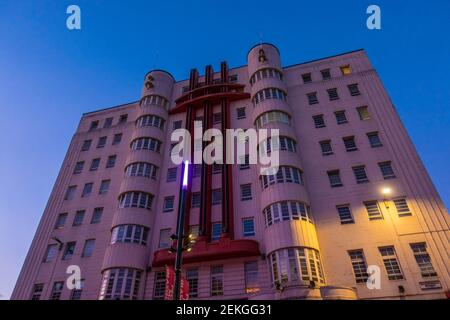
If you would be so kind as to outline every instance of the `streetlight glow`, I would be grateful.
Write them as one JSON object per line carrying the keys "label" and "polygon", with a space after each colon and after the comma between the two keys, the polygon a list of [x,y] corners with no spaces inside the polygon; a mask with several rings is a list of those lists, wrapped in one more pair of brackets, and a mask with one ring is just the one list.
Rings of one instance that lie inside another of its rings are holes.
{"label": "streetlight glow", "polygon": [[382,189],[382,194],[386,196],[391,194],[392,190],[390,189],[392,188],[386,187]]}

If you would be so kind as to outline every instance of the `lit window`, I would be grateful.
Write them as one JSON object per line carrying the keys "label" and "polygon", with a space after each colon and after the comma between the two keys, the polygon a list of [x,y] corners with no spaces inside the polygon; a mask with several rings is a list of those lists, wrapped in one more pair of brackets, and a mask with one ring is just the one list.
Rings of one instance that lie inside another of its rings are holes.
{"label": "lit window", "polygon": [[211,296],[222,296],[223,294],[223,266],[215,266],[211,267]]}
{"label": "lit window", "polygon": [[362,107],[358,107],[357,109],[358,115],[359,113],[360,120],[368,120],[370,119],[370,115],[367,106],[360,106]]}
{"label": "lit window", "polygon": [[258,263],[257,261],[253,261],[251,262],[247,262],[244,264],[245,278],[245,293],[249,294],[258,292],[260,291],[258,279]]}
{"label": "lit window", "polygon": [[378,248],[383,260],[383,261],[388,277],[389,280],[400,280],[404,278],[397,258],[395,250],[393,246],[390,246],[386,247],[380,247]]}
{"label": "lit window", "polygon": [[393,200],[393,201],[395,205],[397,212],[400,217],[407,216],[411,216],[412,214],[405,198],[397,198]]}
{"label": "lit window", "polygon": [[343,65],[345,66],[341,66],[340,69],[342,73],[342,75],[345,75],[343,76],[351,74],[351,69],[350,65]]}
{"label": "lit window", "polygon": [[374,220],[383,219],[383,215],[382,214],[379,206],[377,201],[366,201],[368,202],[364,202],[369,219],[370,220]]}

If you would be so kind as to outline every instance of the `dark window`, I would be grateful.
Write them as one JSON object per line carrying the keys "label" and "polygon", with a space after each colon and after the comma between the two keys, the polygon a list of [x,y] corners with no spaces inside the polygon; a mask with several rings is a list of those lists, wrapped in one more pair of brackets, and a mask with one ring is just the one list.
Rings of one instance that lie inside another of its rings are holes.
{"label": "dark window", "polygon": [[317,115],[313,116],[313,120],[314,122],[315,128],[321,128],[326,126],[324,121],[323,114],[319,115]]}
{"label": "dark window", "polygon": [[71,259],[73,255],[75,250],[76,242],[67,242],[63,255],[62,260],[69,260]]}
{"label": "dark window", "polygon": [[216,241],[220,239],[220,237],[222,230],[222,226],[221,222],[214,222],[216,223],[212,223],[212,232],[211,239],[212,241]]}
{"label": "dark window", "polygon": [[32,295],[31,296],[31,300],[40,300],[40,298],[42,294],[44,286],[44,284],[35,284],[33,287]]}
{"label": "dark window", "polygon": [[61,294],[64,287],[64,281],[57,281],[59,282],[54,282],[53,285],[52,290],[50,294],[49,300],[60,300]]}
{"label": "dark window", "polygon": [[222,296],[223,294],[223,266],[215,266],[211,267],[211,296]]}
{"label": "dark window", "polygon": [[85,214],[85,210],[80,210],[78,211],[77,211],[74,217],[73,224],[71,225],[75,226],[78,226],[82,224],[84,219]]}
{"label": "dark window", "polygon": [[86,183],[84,186],[81,197],[86,197],[90,195],[92,191],[93,185],[93,183]]}
{"label": "dark window", "polygon": [[214,163],[213,164],[212,170],[212,174],[218,174],[222,172],[222,164]]}
{"label": "dark window", "polygon": [[178,121],[174,121],[173,124],[173,130],[176,130],[181,128],[182,126],[182,120],[176,120]]}
{"label": "dark window", "polygon": [[193,178],[201,176],[202,170],[201,164],[194,164],[192,169],[193,173]]}
{"label": "dark window", "polygon": [[350,257],[354,273],[356,283],[364,283],[367,281],[368,277],[367,270],[367,266],[363,251],[364,250],[353,250],[348,252],[348,253]]}
{"label": "dark window", "polygon": [[119,124],[127,122],[128,116],[127,114],[124,114],[120,116],[119,120]]}
{"label": "dark window", "polygon": [[84,246],[82,254],[82,257],[91,257],[93,253],[95,245],[95,239],[88,239],[87,241],[86,239]]}
{"label": "dark window", "polygon": [[240,158],[241,162],[239,165],[239,170],[245,170],[250,168],[249,159],[249,155],[248,154],[244,155],[244,156]]}
{"label": "dark window", "polygon": [[325,69],[320,71],[322,76],[323,81],[324,80],[327,80],[331,78],[330,69]]}
{"label": "dark window", "polygon": [[302,77],[302,79],[304,83],[308,83],[312,82],[312,80],[311,73],[306,73],[301,75]]}
{"label": "dark window", "polygon": [[366,201],[368,202],[364,202],[365,207],[368,214],[369,220],[374,220],[383,219],[383,217],[377,201]]}
{"label": "dark window", "polygon": [[116,155],[112,155],[108,157],[107,161],[106,168],[110,168],[115,166],[115,164],[117,156]]}
{"label": "dark window", "polygon": [[167,171],[167,177],[166,182],[171,182],[176,181],[177,177],[177,167],[173,167],[175,168],[169,168]]}
{"label": "dark window", "polygon": [[329,171],[327,172],[331,187],[339,187],[343,185],[341,181],[339,170],[332,170],[334,171]]}
{"label": "dark window", "polygon": [[349,205],[338,205],[340,206],[336,206],[336,207],[339,217],[341,224],[349,224],[354,223],[354,222],[350,209]]}
{"label": "dark window", "polygon": [[382,145],[381,141],[379,137],[378,132],[370,132],[372,133],[367,133],[367,136],[370,144],[372,148],[381,147]]}
{"label": "dark window", "polygon": [[173,196],[169,196],[164,198],[163,211],[164,212],[168,212],[173,211],[174,207],[174,203],[175,197]]}
{"label": "dark window", "polygon": [[81,150],[82,151],[88,151],[90,148],[92,141],[93,140],[85,140],[83,143]]}
{"label": "dark window", "polygon": [[358,87],[358,84],[350,84],[352,85],[348,85],[348,88],[351,96],[357,96],[361,94]]}
{"label": "dark window", "polygon": [[212,205],[217,205],[222,203],[222,189],[216,189],[212,190]]}
{"label": "dark window", "polygon": [[309,93],[307,94],[308,102],[311,106],[312,105],[319,103],[317,96],[317,93],[315,92],[311,93]]}
{"label": "dark window", "polygon": [[98,128],[99,121],[92,121],[90,125],[89,131],[90,131],[94,130]]}
{"label": "dark window", "polygon": [[197,298],[198,296],[198,268],[192,268],[186,270],[186,279],[188,280],[189,284],[189,297],[192,298]]}
{"label": "dark window", "polygon": [[357,167],[353,167],[352,169],[354,173],[355,177],[357,183],[364,183],[369,181],[365,170],[365,166],[355,166]]}
{"label": "dark window", "polygon": [[241,107],[236,109],[237,119],[242,119],[246,118],[246,112],[245,107]]}
{"label": "dark window", "polygon": [[343,111],[336,111],[335,114],[336,120],[338,125],[347,123],[348,121],[346,117],[345,111],[341,110]]}
{"label": "dark window", "polygon": [[323,156],[332,155],[333,153],[332,147],[331,144],[331,140],[328,140],[319,142],[320,144],[320,145],[322,153]]}
{"label": "dark window", "polygon": [[76,186],[69,186],[67,190],[65,195],[64,200],[72,200],[75,194],[76,188]]}
{"label": "dark window", "polygon": [[103,212],[103,208],[101,207],[99,207],[94,209],[90,224],[94,224],[98,223],[102,220],[101,219]]}
{"label": "dark window", "polygon": [[339,94],[338,96],[337,88],[331,88],[333,89],[328,89],[327,91],[330,101],[337,100],[339,99]]}
{"label": "dark window", "polygon": [[391,179],[396,177],[394,172],[390,161],[386,161],[388,162],[384,162],[378,163],[380,169],[384,179]]}
{"label": "dark window", "polygon": [[77,162],[74,168],[73,174],[78,174],[82,172],[84,165],[84,161],[81,161]]}
{"label": "dark window", "polygon": [[153,295],[153,299],[158,300],[163,300],[164,298],[165,293],[166,273],[165,271],[164,271],[155,272],[154,290]]}
{"label": "dark window", "polygon": [[243,236],[246,237],[251,236],[255,236],[255,229],[254,222],[254,218],[245,218],[242,220],[243,232]]}
{"label": "dark window", "polygon": [[222,113],[218,112],[220,113],[214,113],[213,116],[213,124],[218,124],[222,122]]}
{"label": "dark window", "polygon": [[115,145],[120,143],[122,138],[122,133],[117,133],[119,134],[115,134],[113,140],[112,144]]}
{"label": "dark window", "polygon": [[84,283],[85,281],[86,280],[83,279],[79,280],[79,289],[72,289],[70,299],[73,300],[81,300],[82,292],[84,287]]}
{"label": "dark window", "polygon": [[100,164],[100,158],[96,158],[92,160],[90,168],[90,171],[94,171],[98,169]]}
{"label": "dark window", "polygon": [[200,207],[201,199],[201,193],[199,192],[195,192],[191,194],[193,195],[192,196],[191,203],[192,208],[195,208]]}
{"label": "dark window", "polygon": [[57,218],[54,228],[56,229],[60,229],[64,227],[66,219],[67,219],[68,214],[66,213],[60,213]]}
{"label": "dark window", "polygon": [[345,148],[347,152],[350,152],[358,150],[357,146],[356,145],[355,140],[353,136],[349,137],[344,137],[343,140]]}
{"label": "dark window", "polygon": [[436,277],[437,273],[434,268],[429,254],[427,251],[427,247],[426,243],[411,243],[410,246],[413,252],[416,261],[419,267],[422,277]]}
{"label": "dark window", "polygon": [[241,201],[251,200],[252,198],[252,193],[251,184],[244,184],[240,186],[241,190]]}
{"label": "dark window", "polygon": [[104,124],[104,128],[109,128],[111,127],[113,122],[113,118],[111,116],[110,118],[106,118]]}
{"label": "dark window", "polygon": [[99,190],[99,194],[104,194],[108,192],[111,180],[102,180],[101,183]]}
{"label": "dark window", "polygon": [[102,148],[106,145],[107,137],[105,136],[101,137],[100,137],[97,144],[97,148]]}
{"label": "dark window", "polygon": [[58,252],[58,244],[51,244],[47,246],[46,252],[44,257],[43,262],[49,262],[53,261],[56,256]]}

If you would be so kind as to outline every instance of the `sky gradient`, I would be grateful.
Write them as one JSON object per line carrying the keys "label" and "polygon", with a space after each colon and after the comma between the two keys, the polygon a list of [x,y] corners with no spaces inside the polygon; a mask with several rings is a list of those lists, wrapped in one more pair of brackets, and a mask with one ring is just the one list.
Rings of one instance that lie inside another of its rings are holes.
{"label": "sky gradient", "polygon": [[[153,68],[168,70],[178,80],[186,79],[192,67],[202,70],[206,64],[212,64],[217,71],[221,60],[226,60],[230,67],[245,65],[247,51],[261,40],[275,44],[280,49],[283,66],[364,48],[380,76],[437,188],[447,207],[450,203],[450,138],[449,134],[450,122],[450,42],[447,35],[450,30],[450,0],[412,1],[371,1],[357,0],[335,1],[185,1],[15,0],[0,0],[0,150],[0,295],[0,300],[9,298],[71,139],[82,113],[138,100],[144,75]],[[369,31],[366,27],[366,8],[371,4],[380,5],[382,14],[382,30]],[[66,9],[71,3],[81,7],[81,31],[66,29]]]}

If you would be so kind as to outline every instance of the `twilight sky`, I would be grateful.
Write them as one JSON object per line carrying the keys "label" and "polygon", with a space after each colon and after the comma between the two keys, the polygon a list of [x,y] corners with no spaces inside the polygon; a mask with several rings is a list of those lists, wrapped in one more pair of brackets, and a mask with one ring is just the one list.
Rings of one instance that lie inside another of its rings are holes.
{"label": "twilight sky", "polygon": [[[192,67],[202,70],[206,64],[212,64],[217,69],[221,60],[227,60],[231,68],[245,64],[247,51],[261,40],[275,44],[280,49],[283,66],[364,48],[381,77],[446,206],[450,205],[450,134],[450,42],[447,37],[450,30],[450,0],[412,1],[349,0],[337,1],[197,1],[193,1],[8,0],[0,0],[0,150],[0,299],[7,299],[10,295],[70,141],[82,113],[138,100],[144,74],[152,68],[166,69],[179,80],[187,78]],[[371,4],[380,5],[382,14],[382,30],[369,31],[366,27],[366,8]],[[66,9],[71,3],[81,7],[81,31],[66,29]]]}

